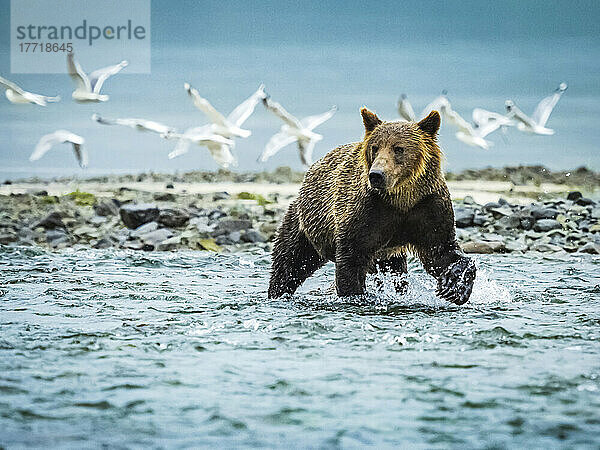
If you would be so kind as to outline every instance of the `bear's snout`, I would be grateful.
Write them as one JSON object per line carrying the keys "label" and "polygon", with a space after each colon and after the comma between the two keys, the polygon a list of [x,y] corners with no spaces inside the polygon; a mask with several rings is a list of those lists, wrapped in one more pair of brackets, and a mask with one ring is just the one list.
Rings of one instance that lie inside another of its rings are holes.
{"label": "bear's snout", "polygon": [[372,187],[376,189],[381,189],[385,187],[385,177],[383,171],[379,169],[371,169],[369,173],[369,181]]}

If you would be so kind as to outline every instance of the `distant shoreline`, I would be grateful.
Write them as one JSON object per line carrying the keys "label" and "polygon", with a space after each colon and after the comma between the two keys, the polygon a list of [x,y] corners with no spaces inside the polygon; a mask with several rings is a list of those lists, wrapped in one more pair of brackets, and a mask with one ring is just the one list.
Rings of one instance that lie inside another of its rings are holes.
{"label": "distant shoreline", "polygon": [[[137,174],[115,174],[84,176],[29,177],[12,179],[8,178],[1,184],[7,185],[21,183],[26,183],[30,184],[55,182],[60,183],[79,182],[110,183],[126,183],[146,181],[172,183],[272,183],[276,184],[301,183],[304,175],[304,171],[296,171],[284,165],[272,171],[241,172],[222,169],[211,171],[194,171],[170,173],[151,172],[144,172]],[[490,181],[507,182],[517,186],[539,186],[544,183],[568,186],[588,191],[594,191],[600,187],[600,172],[583,167],[568,170],[551,170],[541,165],[529,166],[520,166],[488,167],[480,169],[467,169],[454,172],[450,171],[446,173],[446,178],[449,182],[456,181]]]}

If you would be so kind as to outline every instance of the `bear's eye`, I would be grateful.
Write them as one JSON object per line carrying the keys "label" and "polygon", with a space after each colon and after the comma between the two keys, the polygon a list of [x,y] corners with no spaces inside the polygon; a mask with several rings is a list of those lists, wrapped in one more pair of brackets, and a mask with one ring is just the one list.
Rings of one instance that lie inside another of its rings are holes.
{"label": "bear's eye", "polygon": [[404,153],[405,149],[404,147],[400,146],[395,146],[394,148],[394,152],[398,154],[400,154]]}

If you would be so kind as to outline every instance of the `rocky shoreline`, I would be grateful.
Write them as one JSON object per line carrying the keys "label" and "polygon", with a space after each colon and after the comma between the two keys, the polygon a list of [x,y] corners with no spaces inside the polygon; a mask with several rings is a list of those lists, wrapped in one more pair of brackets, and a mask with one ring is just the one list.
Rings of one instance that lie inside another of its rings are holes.
{"label": "rocky shoreline", "polygon": [[460,202],[454,203],[457,238],[466,253],[499,253],[535,251],[540,252],[576,252],[600,254],[600,203],[585,197],[578,191],[572,191],[566,197],[540,202],[535,202],[525,206],[512,204],[501,198],[496,202],[479,205],[471,197],[466,197]]}
{"label": "rocky shoreline", "polygon": [[[0,195],[0,245],[41,246],[53,249],[72,247],[115,248],[144,251],[171,251],[187,249],[221,252],[251,251],[255,249],[270,250],[272,239],[283,214],[294,195],[288,191],[261,193],[242,191],[199,193],[176,189],[177,183],[214,183],[226,181],[233,183],[273,183],[299,183],[302,175],[284,167],[270,173],[236,174],[229,172],[196,172],[180,175],[163,175],[157,174],[97,177],[85,181],[100,183],[107,188],[101,193],[73,191],[64,195],[49,195],[46,189],[40,189],[47,181],[27,180],[32,189],[22,192]],[[526,205],[501,198],[494,202],[479,204],[469,195],[454,200],[458,240],[465,251],[470,253],[559,252],[600,254],[600,203],[577,192],[569,184],[561,196],[539,196]],[[587,170],[578,172],[587,189],[593,190],[600,184],[598,174]],[[535,181],[524,176],[533,169],[514,173],[506,169],[488,169],[492,175],[510,172],[516,177],[534,185]],[[164,187],[159,193],[144,190],[141,183],[149,178]],[[140,182],[139,190],[119,185],[129,182]],[[467,180],[475,175],[469,173],[461,176]],[[458,175],[449,175],[448,179],[456,179]],[[558,177],[548,171],[550,178]]]}

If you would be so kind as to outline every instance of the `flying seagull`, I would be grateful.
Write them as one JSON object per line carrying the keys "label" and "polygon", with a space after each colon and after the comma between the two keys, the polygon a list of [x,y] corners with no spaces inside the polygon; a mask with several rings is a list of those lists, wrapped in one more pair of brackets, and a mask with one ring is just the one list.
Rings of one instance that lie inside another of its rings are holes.
{"label": "flying seagull", "polygon": [[257,90],[251,96],[238,106],[226,117],[224,116],[213,107],[208,100],[200,96],[199,92],[188,83],[184,83],[184,87],[196,107],[206,115],[212,123],[212,131],[226,138],[239,137],[245,138],[251,136],[251,131],[240,128],[243,124],[253,112],[257,104],[267,96],[264,90],[264,85],[261,84]]}
{"label": "flying seagull", "polygon": [[39,160],[43,155],[55,145],[59,144],[68,143],[72,144],[75,156],[81,168],[87,167],[88,163],[88,155],[83,146],[85,141],[83,137],[80,136],[65,130],[58,130],[53,133],[48,134],[43,136],[39,141],[29,159],[31,161]]}
{"label": "flying seagull", "polygon": [[226,168],[236,163],[236,160],[231,151],[235,144],[234,141],[223,136],[214,133],[211,125],[206,125],[199,127],[189,128],[182,133],[172,132],[163,134],[162,137],[169,139],[177,139],[177,143],[174,149],[168,156],[170,160],[188,152],[192,144],[207,147],[213,158],[218,164]]}
{"label": "flying seagull", "polygon": [[60,96],[51,97],[32,93],[24,90],[16,84],[0,76],[0,84],[5,90],[5,94],[7,98],[11,103],[20,104],[33,103],[42,106],[46,106],[48,102],[60,102]]}
{"label": "flying seagull", "polygon": [[129,64],[127,61],[122,61],[118,64],[96,70],[88,75],[84,72],[79,63],[75,58],[73,53],[67,54],[67,64],[69,74],[76,84],[76,88],[71,97],[77,102],[83,103],[88,102],[103,102],[108,101],[109,96],[100,93],[102,87],[104,83],[109,77],[118,73]]}
{"label": "flying seagull", "polygon": [[517,122],[517,128],[522,131],[535,134],[546,135],[554,135],[554,130],[545,126],[553,110],[560,98],[567,88],[567,84],[562,81],[553,94],[545,98],[539,102],[532,116],[528,116],[519,109],[512,100],[506,100],[505,105],[510,117],[514,118]]}
{"label": "flying seagull", "polygon": [[416,121],[417,119],[416,115],[412,106],[408,99],[406,94],[402,94],[398,102],[398,111],[401,117],[407,121]]}
{"label": "flying seagull", "polygon": [[455,134],[456,138],[470,146],[476,146],[487,150],[494,143],[484,138],[501,127],[513,125],[513,123],[509,117],[479,108],[474,109],[472,114],[473,120],[473,125],[464,119],[460,114],[453,109],[451,104],[447,98],[439,104],[439,110],[443,117],[451,124],[457,127],[458,131]]}
{"label": "flying seagull", "polygon": [[420,117],[426,117],[431,111],[435,110],[440,111],[444,105],[448,105],[449,101],[447,95],[447,90],[444,89],[441,94],[437,97],[424,108],[421,113]]}
{"label": "flying seagull", "polygon": [[461,141],[471,146],[476,146],[487,150],[494,143],[485,139],[488,135],[500,128],[504,129],[508,126],[513,126],[514,122],[508,117],[501,114],[489,111],[479,108],[475,108],[472,113],[473,121],[473,126],[467,123],[468,127],[459,129],[455,135]]}
{"label": "flying seagull", "polygon": [[[411,104],[408,99],[407,94],[401,94],[400,98],[398,102],[398,112],[402,119],[409,121],[417,121],[418,119]],[[433,101],[429,103],[421,113],[420,117],[425,117],[433,110],[439,110],[441,106],[447,103],[447,96],[446,98],[447,91],[444,90],[440,96],[436,97]]]}
{"label": "flying seagull", "polygon": [[134,118],[124,118],[110,119],[102,117],[97,114],[92,114],[92,120],[104,125],[119,125],[129,127],[141,131],[148,131],[160,134],[165,136],[172,133],[176,133],[176,129],[171,127],[154,121]]}
{"label": "flying seagull", "polygon": [[267,97],[262,101],[266,108],[280,118],[284,123],[281,127],[279,132],[272,136],[258,160],[264,162],[274,155],[282,148],[292,143],[296,142],[302,163],[306,166],[312,165],[312,155],[315,144],[323,138],[323,136],[314,132],[313,129],[331,118],[338,109],[335,105],[328,111],[322,114],[309,116],[299,120],[288,112],[278,103]]}

